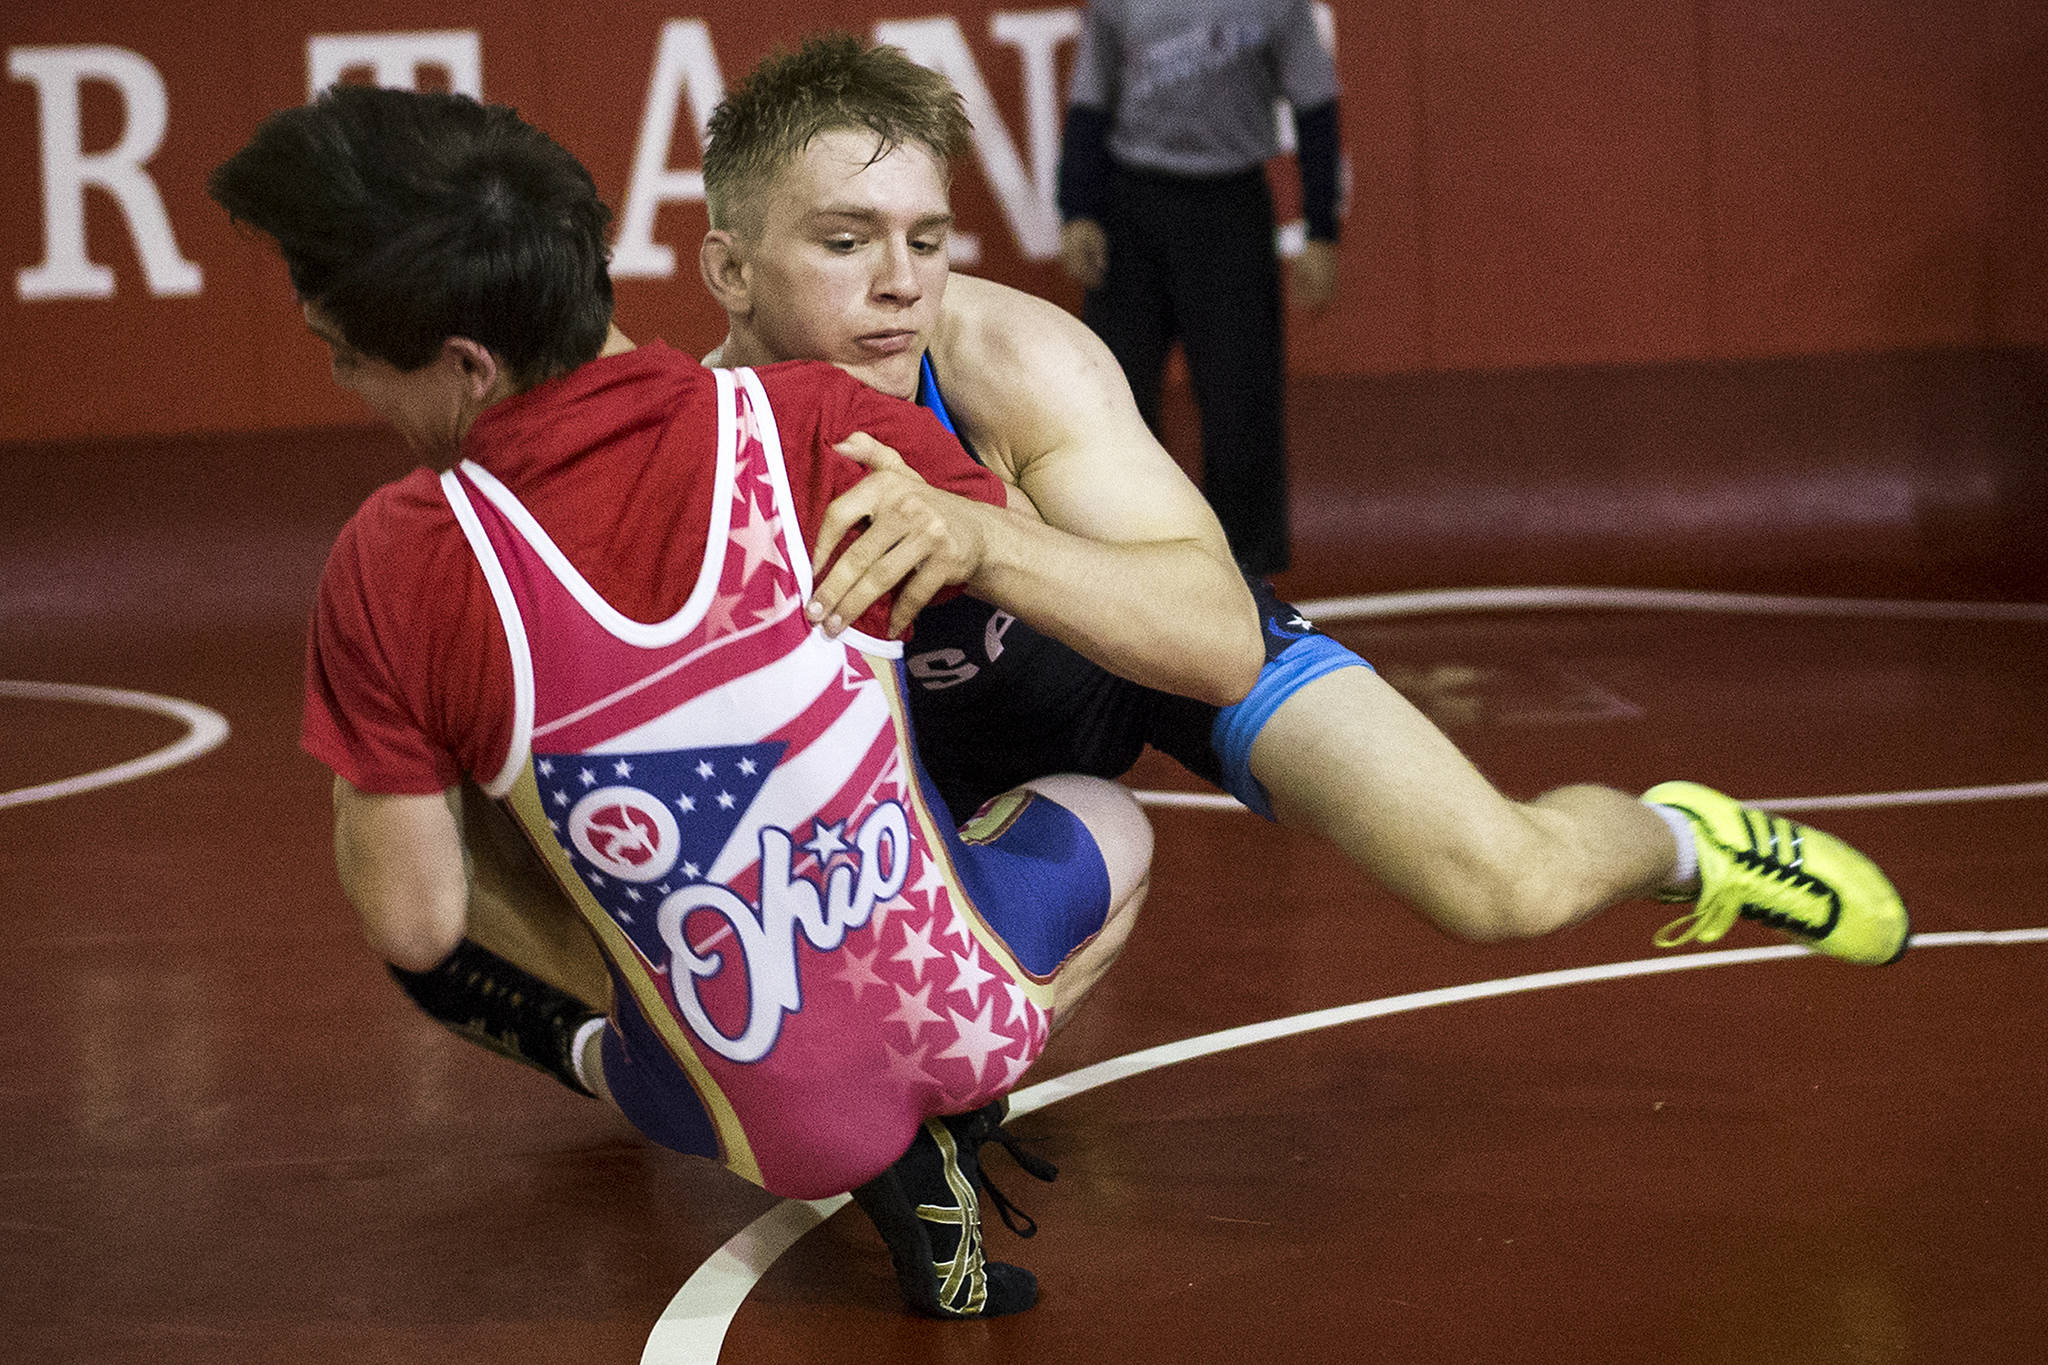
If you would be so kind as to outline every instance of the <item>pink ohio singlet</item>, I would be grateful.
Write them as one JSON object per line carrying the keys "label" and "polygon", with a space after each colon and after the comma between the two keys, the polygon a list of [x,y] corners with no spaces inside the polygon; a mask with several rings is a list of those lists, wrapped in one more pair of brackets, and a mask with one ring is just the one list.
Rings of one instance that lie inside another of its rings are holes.
{"label": "pink ohio singlet", "polygon": [[[1053,955],[1017,952],[976,902],[1002,899],[1010,878],[975,874],[982,845],[964,845],[927,789],[908,739],[895,644],[851,632],[830,639],[806,621],[810,567],[767,395],[750,370],[716,371],[719,407],[713,511],[699,578],[681,611],[662,623],[633,622],[601,599],[514,495],[485,469],[467,460],[441,483],[490,585],[513,657],[515,736],[503,768],[485,788],[507,802],[598,939],[613,975],[615,1007],[604,1043],[605,1080],[626,1116],[656,1142],[713,1158],[777,1194],[809,1198],[844,1191],[876,1175],[904,1150],[925,1117],[969,1110],[1010,1089],[1047,1040]],[[995,843],[1021,820],[1066,822],[1029,893],[1065,896],[1081,928],[1066,937],[1067,950],[1100,927],[1108,896],[1100,855],[1070,814],[1042,798],[1006,812]]]}

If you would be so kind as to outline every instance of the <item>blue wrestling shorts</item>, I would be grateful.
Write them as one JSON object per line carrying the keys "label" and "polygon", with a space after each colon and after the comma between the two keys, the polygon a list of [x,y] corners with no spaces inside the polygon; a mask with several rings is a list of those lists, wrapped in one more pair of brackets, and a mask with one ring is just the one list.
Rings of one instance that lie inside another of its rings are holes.
{"label": "blue wrestling shorts", "polygon": [[[998,800],[957,829],[941,829],[963,888],[984,922],[1002,938],[1019,964],[1036,978],[1047,978],[1103,928],[1110,906],[1111,889],[1105,861],[1081,818],[1049,798],[1031,791]],[[938,795],[926,779],[927,796]]]}

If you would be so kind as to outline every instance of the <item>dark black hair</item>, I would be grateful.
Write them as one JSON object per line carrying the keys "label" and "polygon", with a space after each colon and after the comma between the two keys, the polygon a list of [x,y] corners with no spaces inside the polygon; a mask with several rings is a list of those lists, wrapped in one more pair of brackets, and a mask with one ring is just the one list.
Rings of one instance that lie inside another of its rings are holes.
{"label": "dark black hair", "polygon": [[337,84],[306,106],[277,112],[260,124],[248,145],[211,173],[207,191],[231,216],[275,240],[301,299],[317,306],[352,347],[409,372],[431,361],[449,336],[467,337],[495,353],[520,389],[575,368],[599,354],[609,329],[613,299],[603,235],[610,216],[582,163],[511,110],[456,95]]}

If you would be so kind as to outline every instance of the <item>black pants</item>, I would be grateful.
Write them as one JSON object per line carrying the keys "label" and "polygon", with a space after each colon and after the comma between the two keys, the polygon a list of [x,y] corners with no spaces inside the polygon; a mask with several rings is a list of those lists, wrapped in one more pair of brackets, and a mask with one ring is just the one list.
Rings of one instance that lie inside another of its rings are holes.
{"label": "black pants", "polygon": [[1110,256],[1104,284],[1086,295],[1083,320],[1105,341],[1123,368],[1148,426],[1158,433],[1162,371],[1174,340],[1183,345],[1201,423],[1204,491],[1228,536],[1233,553],[1248,573],[1263,576],[1288,567],[1289,546],[1284,414],[1284,353],[1281,292],[1271,199],[1263,168],[1228,177],[1197,179],[1117,169],[1104,222]]}

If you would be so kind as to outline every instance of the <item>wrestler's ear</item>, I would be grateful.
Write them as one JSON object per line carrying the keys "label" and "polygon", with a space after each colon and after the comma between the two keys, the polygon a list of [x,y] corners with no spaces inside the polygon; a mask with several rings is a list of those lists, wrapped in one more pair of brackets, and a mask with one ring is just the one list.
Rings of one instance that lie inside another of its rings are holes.
{"label": "wrestler's ear", "polygon": [[750,292],[751,275],[745,255],[744,245],[734,232],[715,228],[708,231],[700,247],[699,260],[701,276],[708,290],[730,317],[748,318],[752,310]]}
{"label": "wrestler's ear", "polygon": [[472,401],[480,401],[497,396],[494,391],[506,377],[503,366],[494,353],[480,343],[465,337],[452,336],[445,339],[439,361],[458,379],[465,397]]}

